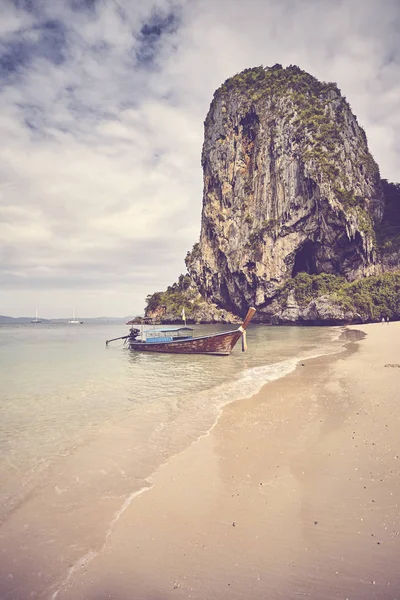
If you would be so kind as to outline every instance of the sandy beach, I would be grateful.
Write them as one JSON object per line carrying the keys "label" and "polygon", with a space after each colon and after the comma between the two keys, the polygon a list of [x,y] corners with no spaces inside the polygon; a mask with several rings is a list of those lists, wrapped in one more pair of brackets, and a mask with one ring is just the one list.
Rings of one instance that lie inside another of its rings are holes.
{"label": "sandy beach", "polygon": [[100,553],[72,573],[56,597],[62,600],[192,598],[196,599],[337,598],[356,600],[400,598],[400,572],[397,565],[400,552],[400,410],[400,322],[349,328],[366,331],[366,339],[348,343],[345,353],[306,361],[288,376],[266,386],[252,398],[229,405],[210,434],[170,461],[153,477],[153,488],[135,499],[122,515]]}
{"label": "sandy beach", "polygon": [[[103,516],[95,505],[85,516],[88,525],[81,534],[93,538],[93,550],[77,564],[66,565],[64,578],[50,588],[28,573],[18,592],[4,585],[2,598],[41,598],[63,600],[165,600],[171,598],[190,598],[198,600],[303,598],[357,600],[400,599],[400,571],[397,564],[400,553],[400,322],[348,327],[348,342],[343,353],[311,359],[299,365],[293,373],[266,385],[256,396],[229,404],[210,433],[170,460],[151,478],[152,487],[134,498],[118,513],[106,539],[99,541],[96,526]],[[10,574],[20,552],[17,542],[5,560]],[[38,547],[34,560],[40,564],[42,548]],[[46,579],[46,565],[42,559],[42,580]],[[79,530],[70,534],[79,539]]]}

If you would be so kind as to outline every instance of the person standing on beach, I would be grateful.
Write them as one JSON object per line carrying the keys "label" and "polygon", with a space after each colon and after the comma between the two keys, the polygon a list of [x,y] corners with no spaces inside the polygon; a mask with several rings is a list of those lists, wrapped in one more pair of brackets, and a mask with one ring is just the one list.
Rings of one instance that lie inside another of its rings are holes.
{"label": "person standing on beach", "polygon": [[383,316],[381,320],[383,325],[385,322],[385,317]]}
{"label": "person standing on beach", "polygon": [[387,324],[389,324],[389,316],[387,316],[386,319]]}

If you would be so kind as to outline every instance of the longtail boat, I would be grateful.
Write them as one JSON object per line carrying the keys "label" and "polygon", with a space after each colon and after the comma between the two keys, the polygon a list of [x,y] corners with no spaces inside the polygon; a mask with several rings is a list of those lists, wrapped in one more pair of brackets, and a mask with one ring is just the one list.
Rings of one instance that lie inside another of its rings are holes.
{"label": "longtail boat", "polygon": [[[255,309],[251,307],[242,323],[237,329],[205,336],[193,337],[193,329],[187,327],[154,329],[141,332],[137,329],[132,328],[129,335],[117,339],[125,339],[131,350],[138,351],[165,353],[190,354],[229,355],[234,347],[238,340],[242,338],[242,350],[246,351],[246,329],[256,311]],[[107,340],[106,345],[110,342],[115,340]]]}

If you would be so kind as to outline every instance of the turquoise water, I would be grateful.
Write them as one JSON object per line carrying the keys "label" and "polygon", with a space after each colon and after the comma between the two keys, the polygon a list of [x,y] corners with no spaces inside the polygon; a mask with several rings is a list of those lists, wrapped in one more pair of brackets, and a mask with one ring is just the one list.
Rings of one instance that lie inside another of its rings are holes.
{"label": "turquoise water", "polygon": [[[242,354],[239,342],[229,357],[134,353],[117,341],[106,347],[105,340],[126,334],[124,325],[48,325],[43,323],[35,325],[0,326],[0,479],[0,596],[13,600],[31,597],[55,600],[74,575],[105,548],[117,522],[136,497],[154,485],[152,476],[175,455],[208,433],[217,421],[223,407],[228,403],[254,394],[265,384],[294,370],[298,362],[310,357],[339,351],[343,345],[340,328],[307,328],[251,326],[248,331],[248,351]],[[195,336],[232,328],[228,326],[195,326]]]}
{"label": "turquoise water", "polygon": [[[104,427],[111,429],[121,423],[128,423],[136,447],[135,459],[130,462],[132,491],[136,490],[151,473],[170,457],[206,433],[214,424],[222,407],[232,400],[252,395],[266,383],[293,370],[300,359],[337,350],[341,347],[338,328],[309,328],[250,326],[248,333],[248,351],[242,354],[240,341],[230,356],[226,357],[134,353],[117,341],[105,347],[105,340],[126,333],[122,325],[40,325],[0,326],[0,439],[1,465],[0,516],[2,520],[42,483],[46,473],[53,465],[102,434]],[[195,326],[195,336],[232,328],[228,326]]]}

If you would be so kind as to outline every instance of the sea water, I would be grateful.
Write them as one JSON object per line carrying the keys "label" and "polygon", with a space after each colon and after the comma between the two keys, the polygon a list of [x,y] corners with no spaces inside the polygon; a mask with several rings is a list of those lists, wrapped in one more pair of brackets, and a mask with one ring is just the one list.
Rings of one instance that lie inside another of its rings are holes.
{"label": "sea water", "polygon": [[[226,404],[255,394],[264,385],[293,371],[298,363],[308,358],[340,351],[344,343],[340,336],[341,328],[272,327],[251,324],[247,333],[248,352],[242,353],[240,340],[229,357],[143,353],[132,352],[119,340],[106,347],[105,340],[127,334],[121,324],[41,324],[0,326],[0,524],[3,528],[0,542],[6,546],[19,543],[19,528],[28,527],[23,546],[29,555],[39,543],[46,547],[49,573],[60,582],[68,571],[66,564],[78,565],[107,539],[119,517],[135,497],[152,486],[151,476],[170,459],[209,432]],[[202,326],[194,326],[194,336],[230,330],[233,326]],[[41,512],[40,527],[29,529],[29,522]],[[69,536],[74,526],[79,533],[73,539]],[[96,529],[97,538],[90,537],[90,529]],[[11,585],[6,591],[14,598]]]}
{"label": "sea water", "polygon": [[[106,346],[104,340],[126,334],[121,325],[109,324],[58,325],[43,324],[0,326],[0,444],[1,462],[0,519],[6,518],[8,510],[15,507],[15,494],[22,500],[18,481],[29,493],[36,476],[63,454],[72,452],[87,439],[100,434],[104,423],[123,421],[131,416],[132,436],[144,455],[157,454],[160,462],[207,432],[214,424],[222,407],[227,403],[254,394],[266,383],[293,371],[298,361],[312,356],[336,351],[341,345],[338,328],[318,328],[250,326],[247,335],[249,349],[242,354],[240,340],[229,357],[140,353],[132,352],[119,341]],[[233,328],[229,326],[195,326],[194,335],[204,335]],[[151,465],[158,464],[155,457]]]}

